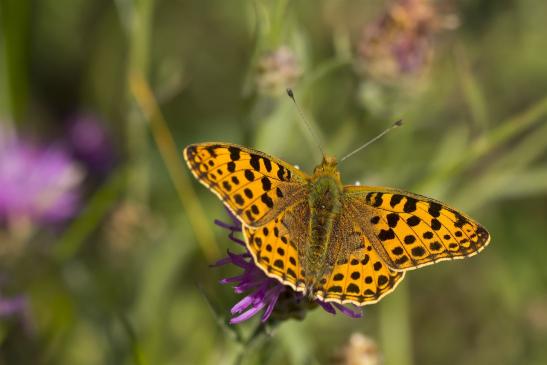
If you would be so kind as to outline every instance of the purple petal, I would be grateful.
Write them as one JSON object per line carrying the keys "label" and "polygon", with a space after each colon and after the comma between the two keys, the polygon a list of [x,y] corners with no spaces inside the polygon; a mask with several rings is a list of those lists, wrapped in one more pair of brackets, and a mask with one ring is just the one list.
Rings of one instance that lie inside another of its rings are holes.
{"label": "purple petal", "polygon": [[240,227],[229,224],[217,219],[215,219],[214,222],[216,225],[229,230],[234,231],[239,231],[241,230]]}
{"label": "purple petal", "polygon": [[354,318],[361,318],[362,316],[363,315],[361,310],[355,311],[354,311],[347,307],[341,304],[337,303],[332,303],[339,311],[348,316]]}
{"label": "purple petal", "polygon": [[243,313],[238,316],[232,318],[230,321],[231,324],[236,324],[240,323],[249,319],[259,312],[264,306],[264,303],[260,306],[252,307],[252,308]]}
{"label": "purple petal", "polygon": [[318,304],[327,312],[334,315],[336,314],[336,310],[335,309],[330,303],[321,301],[322,300],[316,300],[314,301]]}
{"label": "purple petal", "polygon": [[280,294],[285,290],[285,287],[281,285],[277,285],[277,286],[271,289],[269,294],[267,294],[268,299],[264,301],[269,301],[269,303],[262,317],[261,321],[263,322],[267,321],[276,305]]}

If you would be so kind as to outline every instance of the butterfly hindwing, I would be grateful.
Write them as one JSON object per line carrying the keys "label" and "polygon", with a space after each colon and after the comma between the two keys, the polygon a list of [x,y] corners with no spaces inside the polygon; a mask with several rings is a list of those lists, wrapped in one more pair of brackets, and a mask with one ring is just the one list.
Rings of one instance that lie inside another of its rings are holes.
{"label": "butterfly hindwing", "polygon": [[274,278],[298,291],[305,291],[303,269],[298,251],[298,247],[302,248],[305,243],[307,232],[307,223],[309,220],[309,208],[306,201],[300,201],[287,208],[276,217],[264,225],[258,228],[244,227],[243,232],[248,250],[252,254],[254,261],[264,272],[267,275]]}
{"label": "butterfly hindwing", "polygon": [[378,251],[384,261],[395,270],[402,270],[413,269],[440,261],[462,258],[474,255],[479,252],[489,243],[490,237],[487,231],[479,224],[462,213],[438,201],[412,193],[379,187],[353,186],[345,186],[345,194],[349,213],[360,223]]}
{"label": "butterfly hindwing", "polygon": [[341,303],[352,303],[360,306],[375,303],[392,291],[404,277],[404,272],[398,272],[391,269],[382,259],[362,229],[355,222],[350,220],[350,216],[342,212],[333,229],[333,241],[339,242],[339,247],[334,265],[321,282],[323,291],[318,293],[318,297],[323,300]]}
{"label": "butterfly hindwing", "polygon": [[[361,306],[374,303],[393,290],[404,277],[404,272],[395,271],[385,264],[361,230],[356,226],[352,229],[345,229],[351,222],[344,220],[348,217],[342,214],[335,224],[331,249],[332,265],[326,266],[324,275],[314,288],[313,297],[329,302],[350,303]],[[309,218],[309,207],[307,201],[301,201],[288,208],[273,220],[261,227],[256,228],[244,227],[244,234],[248,248],[258,266],[269,276],[274,278],[298,291],[306,293],[306,276],[302,259],[306,256],[298,253],[306,250]]]}
{"label": "butterfly hindwing", "polygon": [[259,226],[274,218],[277,214],[287,206],[303,195],[303,183],[308,179],[306,175],[289,164],[261,152],[233,144],[219,143],[190,144],[184,151],[184,156],[192,172],[196,178],[219,196],[223,201],[247,226]]}

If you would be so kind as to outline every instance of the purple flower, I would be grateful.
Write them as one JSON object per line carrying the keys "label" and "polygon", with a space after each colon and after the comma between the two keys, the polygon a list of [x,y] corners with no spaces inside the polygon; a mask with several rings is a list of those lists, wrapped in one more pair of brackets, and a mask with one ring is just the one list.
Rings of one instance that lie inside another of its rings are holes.
{"label": "purple flower", "polygon": [[84,163],[90,172],[94,172],[101,175],[106,173],[113,167],[115,160],[112,141],[99,120],[93,116],[87,115],[79,115],[70,119],[69,126],[69,141],[75,157]]}
{"label": "purple flower", "polygon": [[360,318],[363,314],[358,310],[353,310],[338,303],[324,302],[317,299],[311,302],[301,293],[295,291],[291,288],[282,284],[278,281],[265,275],[263,271],[255,264],[243,240],[237,237],[237,234],[242,232],[241,222],[227,209],[232,221],[230,224],[215,219],[215,224],[229,231],[229,238],[245,249],[243,253],[234,253],[227,249],[227,256],[214,264],[216,266],[231,264],[243,269],[243,272],[239,275],[222,279],[221,284],[234,284],[234,291],[238,294],[248,294],[231,308],[231,312],[233,316],[230,321],[231,324],[237,324],[249,319],[258,313],[262,311],[261,321],[265,322],[270,318],[284,319],[289,318],[303,318],[307,310],[319,306],[331,314],[336,314],[336,309],[353,318]]}
{"label": "purple flower", "polygon": [[[26,296],[20,294],[15,296],[9,297],[4,297],[0,290],[0,320],[15,319],[20,320],[24,328],[28,333],[32,333],[32,324],[30,319],[30,315],[28,303]],[[0,285],[4,283],[5,278],[3,275],[0,275]]]}
{"label": "purple flower", "polygon": [[78,186],[82,178],[82,173],[78,166],[63,148],[52,146],[41,146],[24,141],[9,135],[5,130],[0,130],[0,221],[27,220],[32,223],[54,223],[62,221],[70,217],[75,213],[79,200]]}
{"label": "purple flower", "polygon": [[18,295],[18,296],[7,298],[0,296],[0,318],[5,318],[21,314],[25,312],[27,307],[27,303],[26,298],[22,295]]}

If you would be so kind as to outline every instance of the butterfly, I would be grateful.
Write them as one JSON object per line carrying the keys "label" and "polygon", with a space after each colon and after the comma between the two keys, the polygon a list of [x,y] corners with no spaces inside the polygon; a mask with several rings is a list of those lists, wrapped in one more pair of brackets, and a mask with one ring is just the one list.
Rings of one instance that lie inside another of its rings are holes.
{"label": "butterfly", "polygon": [[313,299],[344,304],[351,303],[360,306],[376,302],[396,288],[407,271],[446,260],[460,259],[474,255],[482,250],[490,241],[490,234],[478,223],[463,213],[431,198],[396,189],[383,187],[342,185],[335,158],[326,155],[310,176],[284,161],[259,151],[230,143],[202,143],[187,146],[184,150],[184,157],[190,169],[198,180],[216,194],[242,223],[245,241],[255,263],[267,275]]}

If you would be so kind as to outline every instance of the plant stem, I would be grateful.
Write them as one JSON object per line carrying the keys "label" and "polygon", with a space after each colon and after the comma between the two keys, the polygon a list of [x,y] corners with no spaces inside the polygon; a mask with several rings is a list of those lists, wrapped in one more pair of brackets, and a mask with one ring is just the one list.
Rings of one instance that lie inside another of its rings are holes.
{"label": "plant stem", "polygon": [[7,115],[3,116],[15,122],[20,123],[25,119],[28,95],[28,46],[30,5],[28,0],[2,0],[0,3],[0,32],[2,36],[0,40],[0,54],[5,58],[0,62],[4,64],[5,74],[0,76],[3,80],[6,92],[6,103]]}
{"label": "plant stem", "polygon": [[130,169],[128,179],[128,197],[144,203],[148,199],[150,179],[149,164],[149,147],[146,123],[139,109],[131,95],[131,75],[137,73],[142,75],[146,79],[148,74],[149,58],[150,33],[154,7],[153,0],[132,0],[131,5],[120,10],[128,13],[126,18],[129,47],[127,82],[128,107],[127,112],[127,144]]}

